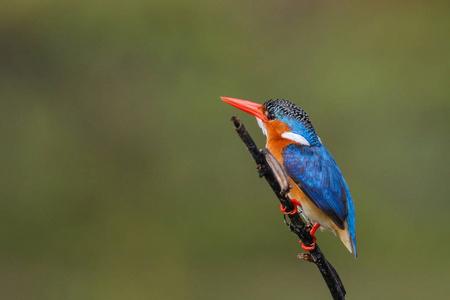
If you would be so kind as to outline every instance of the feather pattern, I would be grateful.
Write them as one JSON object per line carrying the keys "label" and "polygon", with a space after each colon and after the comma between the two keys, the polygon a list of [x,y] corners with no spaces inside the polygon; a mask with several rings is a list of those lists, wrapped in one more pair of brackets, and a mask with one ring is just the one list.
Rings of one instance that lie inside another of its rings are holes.
{"label": "feather pattern", "polygon": [[317,207],[329,217],[330,217],[339,228],[344,229],[344,223],[349,215],[349,209],[353,211],[353,207],[349,207],[349,203],[353,206],[350,192],[339,168],[334,159],[327,149],[323,145],[316,147],[310,147],[292,144],[284,149],[283,156],[283,163],[286,170],[289,175],[300,188]]}
{"label": "feather pattern", "polygon": [[357,258],[356,246],[355,227],[355,211],[352,197],[346,182],[337,164],[329,151],[322,145],[315,147],[311,147],[295,144],[291,144],[285,147],[282,154],[284,167],[287,173],[294,181],[309,199],[324,213],[341,229],[345,228],[346,221],[351,241],[351,248]]}

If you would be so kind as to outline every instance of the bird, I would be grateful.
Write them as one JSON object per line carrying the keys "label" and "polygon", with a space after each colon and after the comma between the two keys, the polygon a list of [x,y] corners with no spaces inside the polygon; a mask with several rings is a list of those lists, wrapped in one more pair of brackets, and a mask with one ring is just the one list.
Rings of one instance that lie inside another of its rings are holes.
{"label": "bird", "polygon": [[355,227],[355,208],[349,188],[338,165],[317,134],[306,112],[291,102],[283,99],[272,99],[262,104],[240,99],[227,97],[220,97],[223,101],[243,111],[255,116],[258,124],[266,138],[266,147],[277,160],[284,169],[292,187],[288,194],[295,208],[294,212],[286,212],[282,205],[281,210],[285,213],[297,213],[297,207],[305,220],[314,225],[310,231],[314,242],[311,246],[301,245],[304,249],[310,251],[314,249],[316,238],[314,234],[318,228],[328,230],[338,235],[344,245],[357,258]]}

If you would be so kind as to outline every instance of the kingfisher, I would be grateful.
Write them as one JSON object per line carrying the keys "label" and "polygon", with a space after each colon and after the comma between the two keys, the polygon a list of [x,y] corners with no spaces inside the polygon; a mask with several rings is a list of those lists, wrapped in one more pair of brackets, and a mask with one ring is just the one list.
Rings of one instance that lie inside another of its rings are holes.
{"label": "kingfisher", "polygon": [[337,234],[347,249],[357,257],[355,230],[355,210],[350,191],[340,169],[331,154],[323,144],[316,132],[305,111],[285,99],[274,99],[261,104],[239,99],[227,97],[220,97],[225,102],[256,117],[258,124],[266,138],[266,147],[284,168],[292,187],[288,194],[295,208],[293,212],[286,212],[285,208],[281,205],[281,212],[288,214],[300,212],[304,219],[313,224],[311,231],[314,243],[310,246],[302,245],[304,249],[310,251],[314,249],[316,239],[314,235],[317,229],[325,229]]}

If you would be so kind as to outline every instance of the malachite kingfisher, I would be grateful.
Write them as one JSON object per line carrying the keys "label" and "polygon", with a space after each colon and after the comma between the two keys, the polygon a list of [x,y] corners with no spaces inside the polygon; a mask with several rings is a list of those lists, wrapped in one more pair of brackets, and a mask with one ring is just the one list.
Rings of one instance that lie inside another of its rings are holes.
{"label": "malachite kingfisher", "polygon": [[[355,210],[350,191],[341,171],[331,154],[322,143],[307,115],[303,110],[287,100],[280,99],[270,100],[262,104],[234,98],[220,97],[223,101],[239,109],[256,116],[258,124],[267,138],[266,147],[285,169],[292,187],[288,195],[296,208],[306,220],[314,224],[311,230],[311,234],[315,240],[314,233],[319,227],[337,233],[343,243],[357,258],[355,230]],[[310,247],[302,245],[304,249],[310,250],[314,249],[315,244]],[[281,210],[286,213],[283,206]]]}

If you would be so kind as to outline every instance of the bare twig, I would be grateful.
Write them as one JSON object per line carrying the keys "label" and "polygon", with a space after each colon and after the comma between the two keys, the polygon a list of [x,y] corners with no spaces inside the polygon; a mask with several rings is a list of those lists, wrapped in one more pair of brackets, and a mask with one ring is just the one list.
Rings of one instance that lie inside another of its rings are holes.
{"label": "bare twig", "polygon": [[[247,147],[256,163],[260,177],[265,177],[265,178],[277,196],[281,204],[285,207],[288,212],[294,210],[294,206],[287,195],[291,187],[284,170],[268,149],[264,148],[260,151],[242,123],[238,118],[233,116],[231,120],[238,134]],[[345,299],[346,292],[337,272],[334,268],[327,260],[317,244],[314,249],[306,253],[299,254],[298,258],[315,263],[323,277],[334,299]],[[314,240],[308,231],[312,228],[304,222],[298,213],[287,215],[291,221],[288,225],[290,230],[295,233],[306,246],[311,246]]]}

